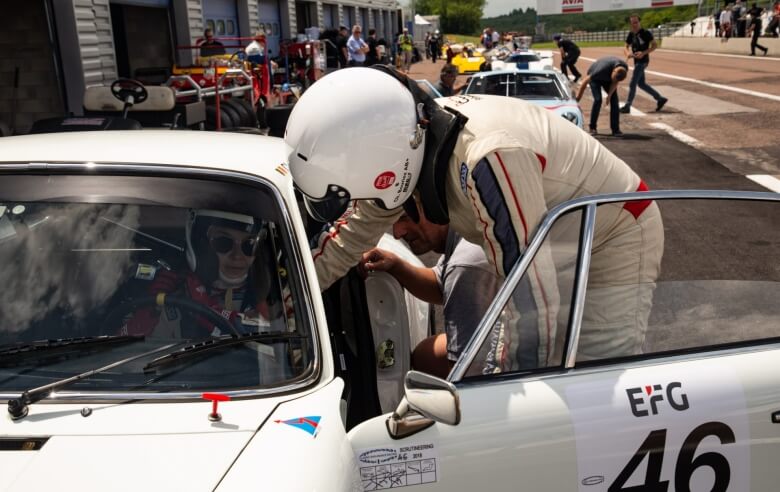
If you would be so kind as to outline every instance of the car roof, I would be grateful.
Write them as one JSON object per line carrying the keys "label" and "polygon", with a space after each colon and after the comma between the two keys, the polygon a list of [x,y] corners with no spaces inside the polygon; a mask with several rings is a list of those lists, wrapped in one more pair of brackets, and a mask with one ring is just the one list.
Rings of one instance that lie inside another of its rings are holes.
{"label": "car roof", "polygon": [[279,166],[286,163],[288,152],[286,144],[281,138],[224,132],[155,130],[137,130],[131,131],[63,132],[0,138],[0,168],[7,163],[78,163],[91,162],[103,164],[146,164],[195,167],[242,172],[267,178],[282,190],[291,185],[291,179],[286,169],[278,170]]}
{"label": "car roof", "polygon": [[552,75],[557,76],[557,72],[553,69],[521,69],[514,67],[510,66],[510,67],[497,70],[482,72],[477,73],[472,75],[472,77],[481,78],[492,75],[511,74],[521,73],[526,74]]}

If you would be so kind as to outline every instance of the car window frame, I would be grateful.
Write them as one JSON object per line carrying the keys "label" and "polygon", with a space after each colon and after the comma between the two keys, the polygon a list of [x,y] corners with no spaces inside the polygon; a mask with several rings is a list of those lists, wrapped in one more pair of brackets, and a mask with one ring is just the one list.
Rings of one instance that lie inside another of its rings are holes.
{"label": "car window frame", "polygon": [[[224,390],[219,392],[234,398],[271,397],[302,391],[317,384],[322,379],[325,356],[320,338],[323,329],[314,310],[314,295],[304,267],[303,252],[300,246],[301,240],[294,225],[290,208],[281,191],[272,180],[262,176],[223,169],[210,169],[184,166],[144,163],[131,164],[80,162],[60,162],[43,164],[3,163],[0,167],[0,179],[6,175],[29,176],[39,175],[84,176],[130,176],[142,178],[165,178],[219,181],[224,183],[253,188],[264,187],[279,206],[280,224],[283,228],[285,247],[289,248],[292,257],[288,259],[289,266],[293,269],[291,287],[303,302],[296,302],[296,309],[301,309],[301,316],[311,334],[313,358],[310,371],[282,385],[265,388],[258,387]],[[73,391],[65,389],[57,392],[57,400],[62,401],[171,400],[184,400],[201,399],[202,391],[177,392],[111,391]],[[18,393],[0,393],[0,400],[17,397]]]}
{"label": "car window frame", "polygon": [[[586,370],[600,370],[620,364],[644,364],[646,360],[672,356],[681,357],[705,354],[726,348],[730,348],[737,344],[753,346],[774,343],[771,339],[752,340],[722,345],[711,345],[693,348],[684,348],[662,352],[576,363],[577,352],[584,310],[597,209],[600,205],[638,200],[660,200],[711,199],[780,202],[780,194],[769,192],[709,190],[674,190],[621,193],[582,197],[565,202],[549,210],[536,230],[526,250],[514,265],[464,350],[446,379],[456,385],[478,380],[480,384],[496,383],[510,379],[536,377],[552,371],[570,371],[579,368]],[[466,378],[466,374],[519,283],[558,219],[576,210],[583,212],[580,240],[569,319],[567,323],[562,364],[537,368],[527,371]]]}

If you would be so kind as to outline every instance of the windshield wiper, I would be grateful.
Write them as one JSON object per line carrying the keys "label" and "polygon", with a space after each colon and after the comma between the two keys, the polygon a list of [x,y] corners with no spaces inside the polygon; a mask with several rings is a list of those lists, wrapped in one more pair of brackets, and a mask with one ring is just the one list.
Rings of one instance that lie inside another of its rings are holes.
{"label": "windshield wiper", "polygon": [[99,368],[91,370],[45,385],[23,392],[19,398],[12,399],[8,401],[8,411],[12,420],[19,420],[27,415],[29,410],[28,406],[41,400],[47,397],[55,390],[77,381],[114,368],[136,360],[156,354],[156,353],[165,351],[178,344],[168,344],[161,347],[136,355],[121,360]]}
{"label": "windshield wiper", "polygon": [[254,332],[238,336],[234,335],[225,335],[220,337],[204,339],[190,344],[175,351],[169,354],[164,355],[150,362],[143,368],[144,372],[150,372],[161,366],[176,363],[199,356],[212,350],[221,349],[250,342],[282,341],[307,338],[306,336],[295,333],[277,331],[272,332]]}
{"label": "windshield wiper", "polygon": [[99,336],[42,340],[0,345],[0,367],[16,366],[20,361],[27,361],[31,359],[40,359],[63,358],[68,356],[115,346],[144,340],[145,336],[140,335],[136,336]]}

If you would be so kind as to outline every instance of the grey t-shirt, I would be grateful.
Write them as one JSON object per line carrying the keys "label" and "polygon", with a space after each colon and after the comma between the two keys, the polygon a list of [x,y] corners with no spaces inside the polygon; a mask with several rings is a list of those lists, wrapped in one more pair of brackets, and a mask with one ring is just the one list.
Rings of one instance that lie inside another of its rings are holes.
{"label": "grey t-shirt", "polygon": [[487,259],[482,248],[461,238],[450,229],[448,236],[444,254],[433,269],[443,295],[444,330],[447,336],[448,360],[456,361],[471,337],[504,280],[497,276]]}
{"label": "grey t-shirt", "polygon": [[614,56],[606,56],[608,57],[603,57],[595,61],[590,67],[587,72],[590,76],[592,80],[603,83],[611,83],[612,72],[616,67],[621,66],[628,70],[628,64],[623,60]]}

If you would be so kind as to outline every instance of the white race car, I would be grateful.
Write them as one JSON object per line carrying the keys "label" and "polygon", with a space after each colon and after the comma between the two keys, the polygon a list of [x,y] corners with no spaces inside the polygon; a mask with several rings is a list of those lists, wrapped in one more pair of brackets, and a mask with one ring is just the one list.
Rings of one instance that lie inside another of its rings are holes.
{"label": "white race car", "polygon": [[505,56],[496,58],[490,60],[489,70],[500,70],[514,68],[520,69],[541,70],[553,69],[552,55],[543,57],[540,52],[532,50],[517,50]]}
{"label": "white race car", "polygon": [[[780,446],[780,270],[779,194],[748,192],[649,192],[578,199],[550,210],[446,381],[405,369],[420,317],[398,286],[380,274],[363,281],[354,271],[321,296],[281,139],[260,136],[180,131],[103,132],[0,138],[0,397],[8,408],[0,423],[0,490],[169,490],[370,491],[394,488],[429,491],[527,488],[531,490],[774,490],[780,478],[776,460]],[[633,212],[658,199],[667,237],[662,276],[655,287],[643,352],[590,361],[578,360],[578,340],[592,328],[581,323],[590,297],[603,294],[587,284],[595,215],[622,207]],[[515,367],[514,319],[544,320],[550,337],[549,357],[537,367]],[[544,310],[516,312],[512,300],[551,259],[558,285],[546,293]],[[227,285],[217,294],[236,303],[217,313],[208,301],[215,294],[198,282],[210,275]],[[744,225],[739,234],[723,233],[723,222]]]}
{"label": "white race car", "polygon": [[463,90],[463,94],[472,95],[486,94],[520,98],[552,111],[581,128],[584,126],[584,117],[581,109],[573,94],[569,83],[565,76],[560,71],[549,69],[542,70],[509,68],[502,70],[496,70],[474,74],[469,80],[468,86]]}

